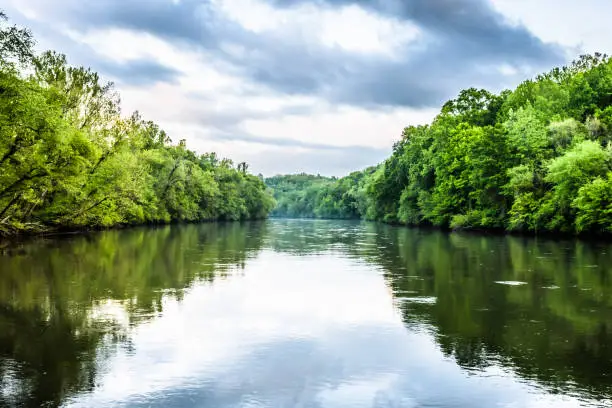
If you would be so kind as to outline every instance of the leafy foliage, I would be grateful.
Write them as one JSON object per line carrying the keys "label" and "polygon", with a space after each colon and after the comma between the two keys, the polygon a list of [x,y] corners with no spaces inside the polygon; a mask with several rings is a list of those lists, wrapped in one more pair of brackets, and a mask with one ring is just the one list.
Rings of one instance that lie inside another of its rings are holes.
{"label": "leafy foliage", "polygon": [[11,234],[26,230],[34,231],[49,228],[107,227],[125,224],[160,223],[175,221],[236,220],[266,217],[274,203],[262,180],[248,173],[246,162],[235,167],[229,159],[217,160],[215,154],[198,155],[187,149],[184,140],[174,145],[167,134],[152,122],[142,119],[138,111],[128,117],[121,116],[118,96],[111,83],[103,83],[98,74],[89,69],[67,65],[66,56],[49,51],[35,56],[32,50],[33,41],[29,32],[12,26],[0,26],[0,234]]}
{"label": "leafy foliage", "polygon": [[[603,54],[582,56],[567,67],[559,68],[522,83],[513,91],[506,90],[497,95],[473,88],[460,92],[457,98],[444,104],[440,113],[429,126],[406,126],[391,156],[377,167],[362,173],[358,182],[341,179],[323,179],[305,175],[277,177],[266,181],[274,190],[280,206],[274,211],[276,215],[327,217],[356,217],[412,225],[432,225],[444,228],[491,228],[530,232],[612,233],[611,200],[612,154],[612,60]],[[358,205],[346,205],[346,195],[357,198]]]}
{"label": "leafy foliage", "polygon": [[612,61],[604,54],[582,57],[570,65],[524,82],[513,91],[505,91],[498,95],[472,89],[462,91],[457,99],[446,103],[431,125],[406,128],[391,157],[382,164],[382,169],[368,184],[369,203],[374,207],[367,211],[377,219],[417,225],[424,224],[455,228],[500,228],[525,231],[594,232],[609,232],[612,228],[609,216],[609,180],[612,176],[612,151],[609,147],[611,132],[610,122],[612,86]]}
{"label": "leafy foliage", "polygon": [[364,183],[369,175],[373,172],[375,168],[370,168],[360,172],[355,172],[343,178],[317,176],[305,174],[285,175],[279,175],[265,179],[265,184],[273,190],[277,205],[270,215],[274,217],[348,219],[358,218],[367,210],[365,187]]}

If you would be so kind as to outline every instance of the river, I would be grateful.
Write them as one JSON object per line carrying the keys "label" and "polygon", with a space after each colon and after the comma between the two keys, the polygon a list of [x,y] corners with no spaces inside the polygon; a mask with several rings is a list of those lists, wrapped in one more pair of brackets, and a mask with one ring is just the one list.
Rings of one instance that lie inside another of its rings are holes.
{"label": "river", "polygon": [[12,248],[0,256],[0,406],[48,407],[394,407],[612,407],[612,244],[452,233],[402,228],[356,221],[272,220],[263,222],[146,227],[32,241]]}

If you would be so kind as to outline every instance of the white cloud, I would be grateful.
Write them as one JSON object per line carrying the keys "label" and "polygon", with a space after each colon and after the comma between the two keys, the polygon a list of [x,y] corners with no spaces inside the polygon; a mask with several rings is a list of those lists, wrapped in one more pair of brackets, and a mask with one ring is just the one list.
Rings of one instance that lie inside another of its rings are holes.
{"label": "white cloud", "polygon": [[[431,120],[436,113],[435,109],[421,110],[398,108],[381,111],[371,111],[361,108],[334,106],[320,98],[277,94],[237,75],[212,56],[179,44],[174,44],[150,34],[122,29],[104,29],[85,32],[65,31],[76,42],[89,46],[96,53],[119,64],[140,59],[148,59],[167,65],[181,73],[177,83],[157,83],[146,87],[122,85],[118,78],[124,112],[139,110],[145,117],[154,119],[167,131],[173,140],[185,139],[190,147],[200,152],[216,151],[220,156],[250,162],[252,171],[268,174],[304,171],[338,175],[381,161],[365,163],[357,158],[355,168],[347,163],[334,169],[329,162],[317,169],[316,152],[311,148],[292,146],[273,146],[279,140],[339,147],[356,146],[378,149],[389,148],[400,137],[403,127],[409,124],[423,124]],[[301,162],[303,168],[292,168],[286,157],[294,157],[293,163]],[[227,126],[233,134],[220,136],[226,129],[219,126]],[[248,135],[256,136],[254,140],[248,141]],[[291,113],[291,109],[299,109],[298,113]],[[303,161],[295,155],[307,157]]]}
{"label": "white cloud", "polygon": [[609,21],[612,14],[612,3],[608,0],[585,0],[581,1],[569,0],[491,0],[494,7],[515,24],[523,24],[534,34],[546,42],[555,42],[568,47],[568,58],[574,58],[578,52],[585,52],[590,53],[598,51],[612,54],[612,29]]}
{"label": "white cloud", "polygon": [[417,111],[408,109],[390,109],[386,111],[377,111],[369,112],[364,109],[344,107],[335,111],[311,115],[293,116],[286,116],[273,120],[248,120],[244,122],[244,128],[256,134],[272,138],[289,138],[304,142],[311,142],[336,146],[365,146],[379,148],[384,148],[390,146],[400,138],[402,130],[407,124],[421,124],[430,121],[435,114],[434,110]]}
{"label": "white cloud", "polygon": [[498,69],[501,74],[507,76],[512,76],[516,74],[517,73],[517,69],[511,65],[507,64],[504,64],[500,66],[499,65]]}
{"label": "white cloud", "polygon": [[[333,105],[322,98],[284,95],[244,78],[239,67],[232,66],[214,54],[180,41],[174,42],[143,32],[119,28],[79,31],[59,19],[45,19],[48,5],[40,0],[11,0],[9,4],[25,18],[68,37],[68,41],[86,47],[106,61],[126,63],[145,59],[167,66],[180,73],[175,82],[135,86],[116,78],[125,112],[138,110],[147,118],[157,122],[168,131],[173,140],[186,139],[189,146],[200,152],[216,150],[221,156],[251,163],[251,170],[266,174],[303,171],[338,175],[377,163],[399,137],[404,126],[429,122],[437,109],[420,110],[396,107],[373,112],[364,108]],[[336,8],[310,4],[286,8],[274,8],[261,0],[216,0],[216,12],[255,33],[280,37],[296,37],[296,43],[392,60],[401,46],[418,41],[422,34],[414,24],[375,14],[355,5]],[[579,4],[568,0],[560,1],[492,0],[495,7],[513,22],[523,24],[545,41],[558,42],[565,45],[612,52],[607,16],[612,4],[602,0],[590,0]],[[473,68],[477,70],[492,70],[507,78],[531,72],[531,67],[514,66],[510,60],[508,64]],[[228,55],[243,56],[255,52],[229,40],[220,46]],[[67,43],[54,45],[49,38],[38,36],[45,47],[63,50]],[[359,146],[367,150],[347,150],[344,156],[338,147]],[[332,146],[332,149],[317,149],[309,144]],[[440,77],[437,82],[444,84],[452,79]],[[275,145],[279,138],[287,143]]]}
{"label": "white cloud", "polygon": [[344,6],[340,8],[322,7],[309,4],[305,4],[287,9],[277,9],[260,0],[217,0],[215,2],[223,13],[232,20],[237,22],[247,29],[256,33],[269,32],[278,32],[285,36],[295,36],[317,41],[322,45],[333,48],[338,47],[348,51],[364,53],[383,54],[392,58],[399,46],[415,40],[419,37],[420,31],[415,25],[369,13],[362,8],[355,5]]}

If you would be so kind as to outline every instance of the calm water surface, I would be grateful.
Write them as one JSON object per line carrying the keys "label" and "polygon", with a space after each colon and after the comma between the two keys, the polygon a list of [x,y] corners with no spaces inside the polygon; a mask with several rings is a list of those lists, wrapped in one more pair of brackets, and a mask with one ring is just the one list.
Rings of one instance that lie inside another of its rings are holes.
{"label": "calm water surface", "polygon": [[187,225],[102,232],[85,236],[31,242],[0,255],[0,406],[131,407],[544,407],[611,407],[612,403],[612,245],[524,238],[449,234],[356,222],[274,220],[260,223]]}

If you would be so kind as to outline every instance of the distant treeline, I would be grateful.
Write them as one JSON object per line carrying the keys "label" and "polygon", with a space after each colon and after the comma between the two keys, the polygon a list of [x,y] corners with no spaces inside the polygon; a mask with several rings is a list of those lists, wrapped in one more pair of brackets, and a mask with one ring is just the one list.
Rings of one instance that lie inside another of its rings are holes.
{"label": "distant treeline", "polygon": [[[411,225],[431,225],[446,228],[478,228],[528,232],[611,233],[612,225],[612,60],[603,54],[585,55],[568,66],[556,69],[497,94],[471,88],[446,103],[430,125],[406,127],[390,158],[379,165],[340,179],[305,175],[276,176],[266,179],[278,203],[271,215],[288,217],[359,218]],[[138,112],[128,116],[121,115],[118,96],[111,83],[105,83],[91,69],[69,66],[64,55],[49,51],[38,55],[33,52],[34,41],[29,31],[8,25],[0,12],[0,234],[59,228],[94,227],[178,221],[231,220],[265,217],[275,204],[262,179],[248,173],[248,164],[218,158],[214,153],[199,155],[187,149],[183,140],[175,145],[159,126],[142,118]]]}
{"label": "distant treeline", "polygon": [[366,209],[365,194],[364,188],[367,177],[376,169],[372,167],[364,171],[352,173],[344,178],[327,177],[304,174],[286,175],[280,175],[264,179],[266,185],[272,189],[277,204],[275,209],[270,213],[272,217],[345,219],[360,218]]}
{"label": "distant treeline", "polygon": [[304,175],[278,176],[265,180],[274,190],[278,205],[274,215],[341,218],[359,218],[411,225],[431,225],[446,228],[475,228],[530,232],[595,233],[612,233],[612,67],[612,61],[606,54],[583,55],[571,64],[523,82],[514,91],[506,90],[498,94],[472,88],[460,92],[457,98],[447,102],[430,125],[406,127],[390,158],[374,168],[338,180]]}
{"label": "distant treeline", "polygon": [[247,173],[247,163],[235,165],[228,159],[220,159],[213,153],[199,155],[187,149],[183,140],[174,145],[167,134],[153,122],[142,119],[138,111],[127,117],[121,115],[118,95],[111,84],[102,82],[98,74],[89,69],[70,66],[63,55],[50,51],[37,55],[33,51],[34,42],[30,31],[6,24],[6,15],[0,12],[0,235],[59,228],[92,227],[106,227],[124,224],[163,223],[174,221],[234,220],[266,217],[274,203],[262,180]]}

